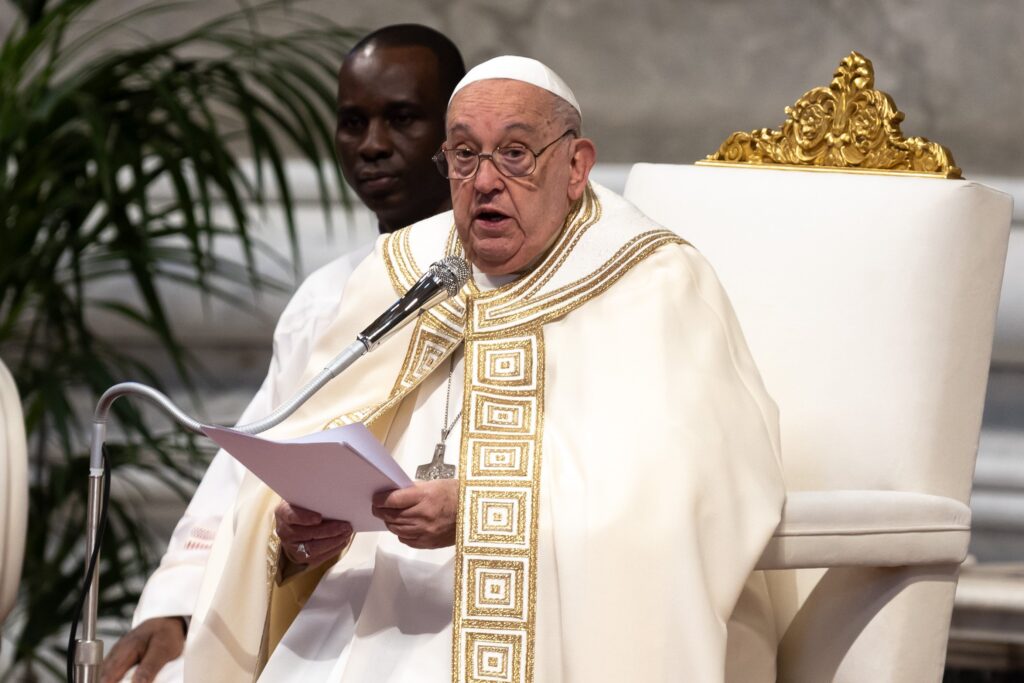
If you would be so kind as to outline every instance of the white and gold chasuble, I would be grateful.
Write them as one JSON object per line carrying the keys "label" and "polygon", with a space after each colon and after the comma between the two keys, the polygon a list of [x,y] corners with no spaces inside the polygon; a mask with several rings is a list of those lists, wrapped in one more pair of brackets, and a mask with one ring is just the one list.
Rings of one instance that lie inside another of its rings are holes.
{"label": "white and gold chasuble", "polygon": [[[456,547],[427,551],[407,548],[389,533],[360,534],[327,572],[276,583],[279,553],[271,534],[277,497],[253,478],[244,484],[233,516],[220,528],[190,631],[186,654],[186,681],[326,681],[348,683],[719,681],[724,679],[726,624],[751,571],[778,521],[783,498],[775,410],[761,383],[725,295],[707,263],[679,237],[659,227],[614,193],[594,185],[570,215],[558,240],[537,268],[515,281],[487,291],[471,283],[360,361],[272,433],[283,438],[361,419],[385,443],[408,473],[429,459],[440,427],[450,355],[458,350],[454,380],[462,379],[462,425],[449,437],[449,457],[459,443],[460,504]],[[461,251],[449,212],[385,237],[351,278],[336,321],[317,343],[306,374],[311,376],[440,257]]]}

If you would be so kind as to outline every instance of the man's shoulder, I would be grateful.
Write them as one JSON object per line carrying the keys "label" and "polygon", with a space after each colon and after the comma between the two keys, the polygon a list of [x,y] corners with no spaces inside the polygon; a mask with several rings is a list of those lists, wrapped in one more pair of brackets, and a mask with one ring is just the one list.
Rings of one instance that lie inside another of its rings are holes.
{"label": "man's shoulder", "polygon": [[[621,231],[628,240],[625,244],[650,242],[653,248],[641,251],[642,257],[635,260],[635,265],[642,270],[663,271],[668,275],[711,269],[710,265],[698,249],[687,240],[685,235],[668,228],[646,214],[622,195],[594,183],[593,187],[601,206],[602,222],[608,226],[610,232]],[[614,236],[612,243],[615,239],[623,240],[623,236]]]}
{"label": "man's shoulder", "polygon": [[449,210],[417,222],[397,232],[395,236],[403,236],[414,250],[419,250],[424,248],[435,249],[444,245],[454,230],[454,217],[453,212]]}
{"label": "man's shoulder", "polygon": [[590,186],[601,207],[601,217],[603,222],[612,225],[641,225],[655,229],[663,227],[653,219],[644,214],[639,208],[619,193],[594,181],[590,181]]}
{"label": "man's shoulder", "polygon": [[344,283],[359,264],[365,258],[373,251],[375,241],[371,240],[358,245],[319,267],[304,279],[293,296],[293,300],[309,297],[316,297],[328,292],[337,292],[340,283]]}
{"label": "man's shoulder", "polygon": [[412,278],[409,283],[403,283],[406,287],[416,280],[430,264],[452,252],[458,241],[454,226],[453,212],[449,210],[422,220],[386,236],[380,243],[381,254],[389,269],[402,276],[401,280]]}
{"label": "man's shoulder", "polygon": [[279,317],[275,330],[276,336],[307,325],[313,320],[330,313],[338,302],[346,284],[359,264],[372,253],[375,242],[369,241],[349,250],[316,269],[303,280],[290,299]]}
{"label": "man's shoulder", "polygon": [[649,259],[651,255],[674,244],[685,243],[684,239],[641,212],[638,208],[618,194],[592,181],[580,204],[571,216],[560,242],[554,248],[549,262],[554,271],[541,292],[556,292],[568,287],[588,296],[591,290],[602,291],[626,274]]}

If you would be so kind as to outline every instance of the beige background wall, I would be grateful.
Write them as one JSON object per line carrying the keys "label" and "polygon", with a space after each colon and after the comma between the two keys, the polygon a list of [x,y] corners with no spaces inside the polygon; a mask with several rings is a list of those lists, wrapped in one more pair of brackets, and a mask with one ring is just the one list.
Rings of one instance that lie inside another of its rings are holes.
{"label": "beige background wall", "polygon": [[[1024,112],[1024,2],[1018,0],[570,0],[318,0],[303,3],[344,25],[373,28],[389,23],[409,21],[431,25],[449,34],[462,49],[469,65],[502,53],[521,53],[548,62],[574,87],[582,105],[588,130],[598,142],[602,162],[690,162],[713,150],[732,131],[779,125],[785,108],[810,87],[827,84],[838,61],[854,48],[874,61],[880,88],[890,93],[907,116],[903,132],[936,139],[949,147],[966,174],[1024,175],[1024,137],[1019,132]],[[210,0],[175,18],[143,23],[143,29],[154,35],[168,35],[202,17],[237,6],[234,0]],[[100,5],[106,17],[142,3],[137,0],[110,0]],[[0,33],[10,24],[13,14],[9,0],[0,0]]]}

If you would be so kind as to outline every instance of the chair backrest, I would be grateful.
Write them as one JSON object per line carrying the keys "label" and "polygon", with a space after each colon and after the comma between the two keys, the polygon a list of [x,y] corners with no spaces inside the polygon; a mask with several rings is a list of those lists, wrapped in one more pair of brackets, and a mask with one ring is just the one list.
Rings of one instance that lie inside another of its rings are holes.
{"label": "chair backrest", "polygon": [[4,621],[14,604],[21,571],[26,533],[28,491],[27,486],[27,457],[25,431],[19,394],[12,378],[5,365],[0,360],[0,624]]}
{"label": "chair backrest", "polygon": [[[725,286],[767,387],[780,409],[784,468],[788,490],[870,489],[920,492],[946,496],[965,503],[969,500],[1012,206],[1008,196],[966,180],[754,168],[637,164],[632,170],[624,194],[654,220],[676,231],[706,255]],[[768,571],[779,643],[779,681],[940,681],[957,567]]]}

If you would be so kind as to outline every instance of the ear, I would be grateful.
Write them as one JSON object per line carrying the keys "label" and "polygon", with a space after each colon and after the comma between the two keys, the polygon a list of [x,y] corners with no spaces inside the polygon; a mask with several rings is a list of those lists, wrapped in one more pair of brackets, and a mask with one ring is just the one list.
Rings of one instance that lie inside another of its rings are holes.
{"label": "ear", "polygon": [[596,148],[593,142],[588,138],[580,138],[572,141],[573,147],[572,156],[570,160],[570,176],[568,188],[568,197],[571,202],[575,202],[582,196],[588,181],[590,172],[596,161]]}

